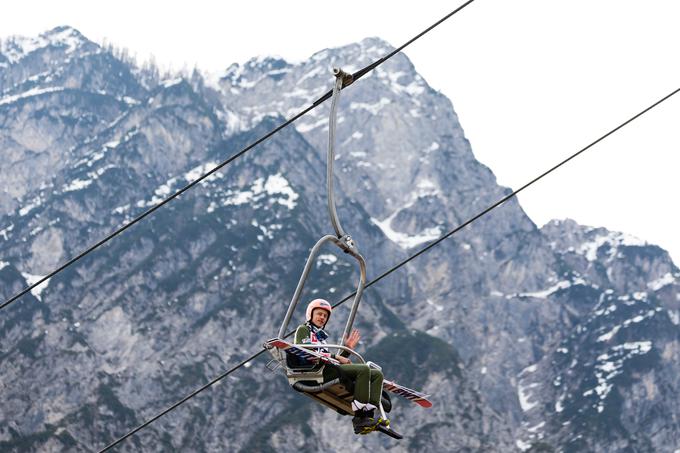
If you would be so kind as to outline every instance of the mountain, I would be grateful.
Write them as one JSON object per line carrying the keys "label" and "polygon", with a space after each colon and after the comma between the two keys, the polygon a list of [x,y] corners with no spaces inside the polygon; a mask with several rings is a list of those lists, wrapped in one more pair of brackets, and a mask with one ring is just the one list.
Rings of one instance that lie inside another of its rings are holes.
{"label": "mountain", "polygon": [[[356,323],[364,335],[360,349],[381,364],[388,377],[431,393],[436,406],[428,412],[403,400],[394,402],[393,427],[407,436],[400,442],[377,436],[355,437],[348,419],[329,412],[291,390],[282,376],[270,373],[261,357],[136,434],[118,448],[122,451],[286,451],[295,449],[358,450],[373,447],[403,452],[426,447],[448,451],[666,451],[678,446],[679,271],[664,250],[623,234],[562,220],[537,228],[514,198],[366,291]],[[331,229],[324,203],[328,104],[323,105],[284,130],[0,312],[0,396],[6,409],[0,415],[0,451],[93,451],[104,446],[262,348],[262,342],[276,334],[312,244]],[[155,68],[139,69],[119,53],[92,43],[71,27],[61,27],[34,38],[3,39],[0,51],[0,130],[4,187],[0,194],[0,294],[4,300],[234,154],[312,102],[332,86],[331,67],[354,71],[393,49],[378,37],[318,53],[298,65],[270,57],[229,66],[217,80],[204,80],[200,74],[159,79]],[[475,157],[450,101],[430,87],[401,53],[342,92],[338,119],[336,177],[339,216],[367,260],[369,280],[509,193]],[[329,248],[318,257],[302,298],[324,296],[335,302],[352,292],[358,275],[353,263]],[[339,336],[349,309],[344,305],[333,313],[329,329]],[[303,320],[299,309],[292,323]]]}

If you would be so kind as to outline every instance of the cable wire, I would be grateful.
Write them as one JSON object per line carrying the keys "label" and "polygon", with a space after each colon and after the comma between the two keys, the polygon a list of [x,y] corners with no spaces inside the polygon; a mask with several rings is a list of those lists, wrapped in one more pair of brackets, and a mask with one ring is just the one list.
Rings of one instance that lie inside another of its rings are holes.
{"label": "cable wire", "polygon": [[[405,265],[433,248],[454,234],[514,197],[522,191],[583,153],[627,125],[670,98],[680,92],[680,88],[678,88],[595,140],[586,146],[517,189],[445,234],[375,278],[366,283],[365,289],[373,285]],[[134,434],[214,384],[261,355],[265,350],[264,348],[258,352],[190,394],[107,446],[98,453],[102,453],[117,445]],[[336,308],[354,297],[356,290],[332,306]],[[294,332],[289,332],[284,338],[289,336]]]}
{"label": "cable wire", "polygon": [[131,227],[163,206],[184,193],[211,175],[240,157],[256,146],[264,141],[314,108],[310,106],[263,136],[200,177],[149,209],[125,225],[104,238],[79,254],[42,278],[13,296],[0,306],[1,310],[44,282],[60,272]]}
{"label": "cable wire", "polygon": [[182,404],[196,396],[200,393],[226,377],[243,366],[256,358],[266,351],[263,348],[262,350],[236,365],[224,373],[167,408],[115,441],[108,445],[99,452],[100,453],[107,451],[117,445],[166,414],[170,412]]}
{"label": "cable wire", "polygon": [[[311,105],[258,139],[178,191],[146,211],[122,227],[113,232],[59,267],[16,294],[0,305],[0,311],[41,284],[109,241],[196,185],[225,166],[242,156],[253,148],[269,138],[301,117],[325,102],[333,94],[331,89]],[[385,62],[424,35],[463,9],[476,0],[469,0],[424,30],[390,53],[353,74],[352,79],[342,86],[344,88]]]}

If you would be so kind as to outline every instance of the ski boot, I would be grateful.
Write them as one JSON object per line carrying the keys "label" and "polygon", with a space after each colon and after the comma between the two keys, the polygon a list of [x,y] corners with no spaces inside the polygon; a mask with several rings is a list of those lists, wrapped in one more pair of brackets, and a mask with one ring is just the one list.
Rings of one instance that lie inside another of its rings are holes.
{"label": "ski boot", "polygon": [[355,411],[355,415],[352,420],[353,425],[355,434],[367,434],[374,430],[377,424],[377,421],[374,417],[374,410],[359,410]]}

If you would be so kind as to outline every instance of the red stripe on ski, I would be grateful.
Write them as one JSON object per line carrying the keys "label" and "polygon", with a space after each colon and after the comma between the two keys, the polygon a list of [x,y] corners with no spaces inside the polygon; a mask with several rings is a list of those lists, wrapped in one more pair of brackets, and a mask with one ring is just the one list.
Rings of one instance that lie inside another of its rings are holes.
{"label": "red stripe on ski", "polygon": [[400,385],[388,380],[383,380],[383,388],[386,390],[408,399],[421,406],[421,407],[428,408],[432,407],[432,402],[427,399],[429,395],[416,391]]}

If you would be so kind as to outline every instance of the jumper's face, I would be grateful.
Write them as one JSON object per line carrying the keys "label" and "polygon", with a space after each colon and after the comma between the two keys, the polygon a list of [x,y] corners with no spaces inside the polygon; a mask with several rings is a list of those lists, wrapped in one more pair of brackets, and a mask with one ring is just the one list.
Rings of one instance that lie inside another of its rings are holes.
{"label": "jumper's face", "polygon": [[329,317],[329,312],[321,308],[317,308],[312,311],[312,315],[311,319],[313,324],[319,327],[324,327]]}

